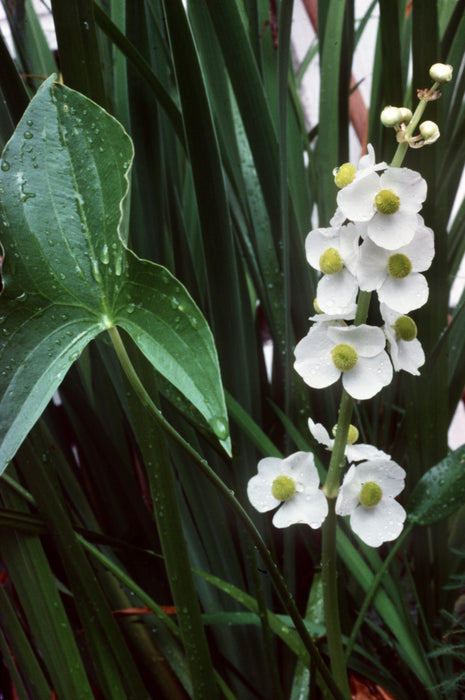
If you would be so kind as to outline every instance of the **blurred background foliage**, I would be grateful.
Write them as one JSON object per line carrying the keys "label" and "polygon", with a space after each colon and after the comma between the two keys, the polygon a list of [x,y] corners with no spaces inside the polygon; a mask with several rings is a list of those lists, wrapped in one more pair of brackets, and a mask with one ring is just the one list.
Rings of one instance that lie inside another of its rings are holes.
{"label": "blurred background foliage", "polygon": [[[233,450],[232,460],[207,439],[200,417],[125,340],[147,390],[159,401],[167,418],[246,506],[245,489],[260,457],[302,449],[315,451],[323,471],[326,459],[306,429],[309,416],[329,428],[336,423],[340,389],[310,391],[292,370],[294,344],[308,331],[317,279],[304,258],[304,238],[313,225],[327,226],[336,206],[332,169],[349,159],[349,129],[356,128],[362,147],[372,142],[378,160],[391,161],[395,148],[394,135],[381,127],[378,114],[385,104],[416,106],[416,89],[429,86],[428,67],[439,60],[454,65],[454,78],[426,116],[438,122],[442,138],[431,148],[410,152],[404,164],[421,172],[428,182],[428,199],[422,213],[436,235],[436,259],[428,274],[430,301],[415,317],[428,359],[420,378],[401,375],[379,395],[355,408],[362,439],[388,451],[408,472],[405,501],[421,475],[447,455],[447,430],[465,384],[465,331],[463,301],[449,309],[449,292],[465,250],[465,203],[456,199],[465,159],[465,3],[461,0],[382,0],[372,2],[362,17],[356,14],[353,0],[306,0],[305,5],[317,28],[317,44],[310,48],[304,64],[320,61],[319,122],[308,134],[289,48],[293,2],[286,0],[188,0],[186,10],[181,0],[50,0],[59,51],[50,50],[30,0],[2,0],[14,40],[14,56],[0,36],[0,137],[3,147],[42,80],[57,71],[65,84],[98,102],[123,124],[136,146],[131,195],[130,246],[140,256],[166,266],[185,285],[206,316],[214,334],[228,404]],[[0,538],[1,567],[0,612],[3,687],[14,688],[18,698],[91,698],[188,697],[193,693],[155,523],[146,471],[144,439],[111,347],[97,338],[70,369],[55,398],[21,448],[1,483]],[[396,698],[463,697],[465,507],[425,528],[410,525],[400,543],[376,551],[357,543],[349,531],[340,533],[342,626],[349,637],[367,593],[371,600],[349,660],[350,673],[369,698],[377,683]],[[168,443],[185,533],[195,579],[214,668],[223,681],[222,694],[240,698],[318,697],[316,676],[288,638],[297,639],[288,618],[267,619],[265,609],[283,613],[264,567],[239,520],[176,444]],[[298,525],[284,532],[271,529],[269,518],[251,514],[282,571],[314,638],[325,655],[319,572],[320,534]],[[379,17],[369,112],[362,105],[352,78],[352,59],[369,17]],[[375,577],[390,551],[389,568],[380,583]]]}

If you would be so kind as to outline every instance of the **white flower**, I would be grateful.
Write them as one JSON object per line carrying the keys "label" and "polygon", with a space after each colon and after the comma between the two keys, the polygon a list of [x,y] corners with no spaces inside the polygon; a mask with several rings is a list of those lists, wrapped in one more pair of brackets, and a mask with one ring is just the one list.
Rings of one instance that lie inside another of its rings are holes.
{"label": "white flower", "polygon": [[337,199],[338,206],[349,220],[356,222],[367,222],[367,235],[376,244],[389,250],[408,244],[412,239],[417,228],[417,215],[426,197],[427,184],[420,174],[407,168],[389,168],[380,176],[375,172],[370,172],[364,177],[358,178],[338,192]]}
{"label": "white flower", "polygon": [[258,473],[248,481],[247,494],[252,505],[260,512],[265,512],[273,509],[282,504],[273,517],[272,524],[279,528],[283,528],[293,524],[304,523],[315,529],[320,527],[328,512],[328,506],[326,498],[319,488],[319,478],[312,453],[297,452],[284,459],[270,457],[261,460],[258,464]]}
{"label": "white flower", "polygon": [[418,368],[424,364],[425,360],[425,355],[422,347],[416,336],[417,334],[417,328],[415,322],[408,316],[402,315],[386,306],[385,304],[380,304],[380,310],[385,323],[383,328],[388,342],[388,351],[395,371],[404,370],[414,375],[420,375]]}
{"label": "white flower", "polygon": [[385,350],[385,338],[381,329],[364,324],[357,326],[344,327],[317,323],[312,327],[307,335],[296,346],[294,367],[308,385],[314,388],[324,388],[336,382],[341,375],[344,388],[354,399],[367,399],[372,397],[392,380],[392,366]]}
{"label": "white flower", "polygon": [[[353,444],[353,442],[348,442],[344,451],[345,456],[349,462],[358,462],[363,460],[384,459],[390,459],[389,455],[373,446],[368,444]],[[309,429],[315,440],[322,444],[331,452],[334,445],[334,439],[331,439],[327,431],[322,424],[313,422],[309,417],[308,422]],[[357,430],[355,439],[359,438]],[[350,438],[350,428],[349,430],[349,440]],[[354,428],[354,426],[349,427]]]}
{"label": "white flower", "polygon": [[357,273],[360,288],[365,291],[377,290],[379,301],[399,313],[407,313],[424,305],[428,298],[429,291],[426,279],[420,272],[427,270],[430,266],[434,255],[434,235],[432,230],[423,225],[422,218],[418,216],[417,228],[413,240],[408,244],[393,250],[387,250],[376,245],[369,238],[361,244]]}
{"label": "white flower", "polygon": [[318,228],[309,233],[305,242],[307,260],[312,267],[324,274],[317,286],[316,304],[322,312],[332,315],[339,314],[343,316],[351,312],[354,307],[358,290],[358,282],[348,268],[354,268],[358,255],[358,244],[359,234],[354,225],[334,228]]}
{"label": "white flower", "polygon": [[[388,166],[384,161],[377,164],[375,161],[375,153],[372,145],[368,143],[367,148],[368,153],[361,157],[357,168],[348,162],[334,171],[335,177],[335,181],[338,187],[346,187],[355,181],[358,181],[367,176],[378,171],[386,169]],[[348,217],[339,206],[334,215],[330,221],[330,226],[341,226]]]}
{"label": "white flower", "polygon": [[346,475],[338,495],[336,503],[336,514],[343,516],[350,515],[350,524],[353,531],[369,546],[378,547],[384,542],[393,540],[398,537],[402,530],[406,515],[404,508],[394,499],[404,488],[405,471],[396,463],[391,460],[372,460],[361,463],[357,466],[352,465]]}

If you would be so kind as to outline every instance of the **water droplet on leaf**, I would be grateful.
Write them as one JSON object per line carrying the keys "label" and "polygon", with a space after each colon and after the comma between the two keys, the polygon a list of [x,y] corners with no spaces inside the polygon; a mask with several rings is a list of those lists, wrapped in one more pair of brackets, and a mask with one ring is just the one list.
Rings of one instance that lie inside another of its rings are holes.
{"label": "water droplet on leaf", "polygon": [[221,440],[225,440],[229,435],[229,428],[227,423],[222,417],[216,416],[211,419],[210,424],[213,431],[217,437]]}

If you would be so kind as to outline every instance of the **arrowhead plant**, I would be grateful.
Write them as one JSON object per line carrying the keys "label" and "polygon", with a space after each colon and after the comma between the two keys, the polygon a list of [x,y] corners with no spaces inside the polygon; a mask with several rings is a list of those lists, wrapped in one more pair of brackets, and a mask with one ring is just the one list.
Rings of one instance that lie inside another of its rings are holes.
{"label": "arrowhead plant", "polygon": [[90,341],[104,331],[117,327],[127,332],[155,369],[178,389],[202,415],[228,452],[229,444],[225,404],[214,340],[204,317],[188,293],[166,268],[139,258],[127,247],[130,180],[130,172],[134,154],[132,142],[120,123],[91,100],[59,83],[52,77],[45,81],[33,99],[3,152],[0,167],[0,239],[3,251],[3,289],[0,298],[0,474],[6,467],[73,364]]}

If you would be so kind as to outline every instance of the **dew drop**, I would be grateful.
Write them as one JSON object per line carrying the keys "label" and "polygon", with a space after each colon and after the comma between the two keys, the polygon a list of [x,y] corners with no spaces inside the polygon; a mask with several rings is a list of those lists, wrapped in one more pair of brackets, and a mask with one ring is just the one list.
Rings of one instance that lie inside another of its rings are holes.
{"label": "dew drop", "polygon": [[103,247],[102,252],[100,258],[102,264],[108,265],[109,261],[109,251],[108,246],[106,243]]}
{"label": "dew drop", "polygon": [[210,424],[213,431],[217,437],[221,440],[225,440],[229,435],[229,428],[227,423],[222,417],[216,416],[210,420]]}
{"label": "dew drop", "polygon": [[132,314],[133,313],[135,308],[135,304],[133,303],[129,303],[126,307],[126,311],[128,314]]}
{"label": "dew drop", "polygon": [[33,133],[27,130],[27,131],[24,132],[24,138],[28,140],[32,139],[33,137]]}
{"label": "dew drop", "polygon": [[10,169],[10,165],[8,161],[4,160],[3,160],[1,164],[1,170],[5,172],[9,170]]}

